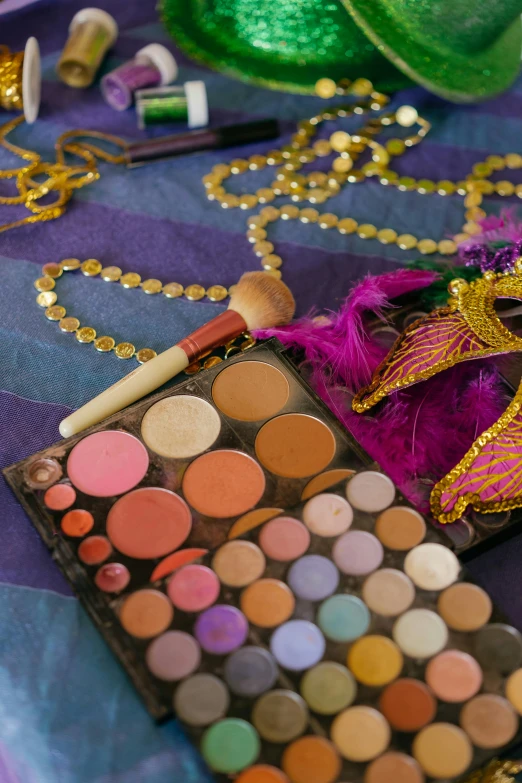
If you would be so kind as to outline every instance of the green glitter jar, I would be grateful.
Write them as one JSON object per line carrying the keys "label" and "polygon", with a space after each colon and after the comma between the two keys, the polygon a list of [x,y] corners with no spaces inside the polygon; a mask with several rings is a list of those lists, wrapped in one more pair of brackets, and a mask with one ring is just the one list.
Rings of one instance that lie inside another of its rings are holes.
{"label": "green glitter jar", "polygon": [[181,86],[170,86],[140,90],[136,92],[136,108],[138,120],[138,126],[142,129],[155,125],[183,122],[187,124],[189,128],[197,128],[207,126],[209,120],[206,88],[203,81],[190,81]]}

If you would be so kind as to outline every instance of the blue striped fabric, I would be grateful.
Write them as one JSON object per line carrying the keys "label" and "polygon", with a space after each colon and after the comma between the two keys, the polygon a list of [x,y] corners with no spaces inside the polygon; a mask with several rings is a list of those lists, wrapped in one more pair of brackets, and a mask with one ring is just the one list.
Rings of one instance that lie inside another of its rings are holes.
{"label": "blue striped fabric", "polygon": [[[36,305],[33,284],[43,263],[67,257],[94,258],[167,281],[233,284],[243,272],[259,265],[245,237],[245,212],[222,210],[206,201],[200,179],[217,162],[269,148],[260,146],[180,159],[130,171],[103,164],[101,181],[77,193],[66,215],[58,221],[0,234],[1,455],[3,466],[57,441],[59,419],[130,370],[114,356],[105,356],[59,332]],[[211,778],[176,724],[154,727],[124,674],[87,619],[13,496],[1,481],[2,539],[0,558],[0,783],[207,783]],[[35,126],[20,128],[15,139],[50,158],[57,134],[74,127],[94,128],[136,139],[145,135],[137,130],[134,112],[116,113],[104,104],[97,86],[85,91],[74,91],[56,80],[54,70],[71,16],[84,4],[78,0],[53,0],[0,22],[1,42],[20,50],[29,34],[38,36],[42,48],[44,84],[41,117]],[[414,101],[435,124],[427,140],[399,161],[401,173],[438,179],[463,177],[486,153],[519,151],[522,128],[522,80],[507,95],[478,107],[454,107],[415,88],[395,97],[393,105]],[[270,227],[270,234],[285,262],[285,278],[295,293],[300,314],[314,307],[336,307],[363,273],[391,271],[414,254],[291,221]],[[58,280],[59,301],[83,322],[117,338],[161,350],[220,311],[222,306],[153,297],[73,274]],[[328,204],[328,211],[436,239],[458,231],[464,217],[461,199],[405,193],[366,183],[346,189]],[[288,136],[294,121],[317,110],[318,99],[273,93],[213,74],[177,53],[181,80],[204,78],[208,88],[213,123],[277,116]],[[102,72],[121,63],[147,42],[161,41],[176,49],[156,19],[153,2],[129,3],[124,0],[105,0],[97,4],[116,15],[122,33]],[[520,538],[478,558],[471,567],[503,607],[522,626],[522,591],[513,591],[522,555]],[[232,183],[237,192],[259,187],[272,180],[269,172],[246,176]],[[0,168],[15,165],[13,156],[0,152]],[[22,214],[18,209],[3,208],[1,222]],[[499,211],[499,198],[487,199],[488,211]]]}

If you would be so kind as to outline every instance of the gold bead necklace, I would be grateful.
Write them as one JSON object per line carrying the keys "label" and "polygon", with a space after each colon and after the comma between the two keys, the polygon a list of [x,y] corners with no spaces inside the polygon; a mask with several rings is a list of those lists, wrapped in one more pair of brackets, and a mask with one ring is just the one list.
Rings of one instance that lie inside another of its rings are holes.
{"label": "gold bead necklace", "polygon": [[[403,106],[394,112],[383,112],[389,97],[375,90],[368,79],[342,80],[337,84],[329,78],[317,81],[316,92],[321,98],[331,98],[335,95],[355,97],[354,104],[331,106],[298,124],[289,144],[266,154],[234,159],[228,164],[218,164],[202,179],[208,199],[219,203],[222,208],[250,210],[260,204],[264,205],[258,213],[247,219],[247,237],[267,274],[281,278],[283,260],[268,237],[268,226],[275,221],[297,219],[304,224],[316,224],[322,229],[336,229],[342,234],[356,234],[363,239],[375,239],[382,244],[395,244],[403,250],[417,249],[423,255],[438,253],[447,256],[455,254],[460,243],[481,232],[478,221],[486,215],[481,206],[484,195],[495,193],[501,196],[522,195],[522,187],[504,179],[495,183],[488,179],[495,171],[522,168],[522,155],[513,152],[504,156],[493,155],[474,165],[471,173],[462,181],[417,179],[398,175],[391,167],[391,160],[421,142],[429,132],[431,125],[410,106]],[[99,179],[97,160],[118,164],[124,163],[127,143],[120,138],[99,132],[76,130],[63,133],[56,142],[56,162],[44,163],[38,154],[9,143],[5,137],[23,121],[22,116],[0,127],[0,145],[27,161],[27,166],[0,172],[0,178],[16,178],[18,196],[0,197],[0,204],[24,204],[34,214],[0,227],[0,232],[31,222],[54,219],[62,214],[74,191]],[[391,227],[379,228],[371,223],[359,223],[351,217],[339,217],[331,212],[321,212],[316,208],[338,193],[345,184],[357,184],[373,177],[382,185],[421,194],[458,195],[464,197],[465,221],[461,232],[450,239],[419,238],[409,233],[400,234]],[[177,282],[164,283],[154,278],[142,281],[138,272],[123,273],[119,266],[104,267],[96,260],[67,259],[59,264],[46,264],[35,286],[39,292],[37,300],[49,320],[57,321],[62,331],[74,333],[79,342],[93,344],[99,352],[113,352],[122,360],[135,356],[140,363],[156,355],[152,349],[144,348],[137,351],[132,343],[116,343],[112,336],[98,336],[92,327],[82,326],[74,316],[66,316],[65,308],[57,304],[56,280],[63,272],[78,269],[88,277],[100,276],[107,282],[119,282],[125,289],[139,288],[148,295],[162,294],[171,299],[184,296],[192,302],[206,298],[218,303],[229,296],[231,288],[218,284],[206,288],[196,283],[185,287]],[[246,172],[262,170],[268,167],[277,167],[274,182],[252,194],[237,195],[226,191],[223,181]],[[353,135],[337,129],[329,138],[312,141],[321,123],[373,111],[383,113],[370,119]],[[407,130],[417,124],[418,130],[402,138],[390,138],[382,145],[374,139],[383,129],[395,124]],[[330,171],[299,172],[304,165],[333,154]],[[110,153],[84,138],[106,141],[120,149],[118,154]],[[39,200],[53,191],[58,191],[56,202],[40,207]],[[277,208],[270,203],[280,196],[288,196],[292,203]],[[353,166],[367,149],[372,158],[358,169]],[[82,162],[75,166],[66,163],[66,155],[78,156]],[[48,175],[46,182],[38,183],[33,177],[43,173]],[[297,207],[299,202],[307,202],[313,206]]]}

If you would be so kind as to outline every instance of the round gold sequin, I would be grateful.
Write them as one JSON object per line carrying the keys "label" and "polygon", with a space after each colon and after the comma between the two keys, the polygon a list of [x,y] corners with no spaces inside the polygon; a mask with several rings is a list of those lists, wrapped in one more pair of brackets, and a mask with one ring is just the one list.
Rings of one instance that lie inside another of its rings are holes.
{"label": "round gold sequin", "polygon": [[313,145],[313,150],[315,154],[319,157],[325,157],[331,153],[331,146],[329,141],[325,139],[320,139],[315,141]]}
{"label": "round gold sequin", "polygon": [[50,307],[56,303],[57,299],[57,294],[53,291],[46,292],[38,293],[36,299],[37,304],[41,307],[46,308]]}
{"label": "round gold sequin", "polygon": [[332,168],[335,172],[340,173],[347,173],[352,169],[353,165],[353,160],[349,157],[345,158],[339,157],[335,158],[332,164]]}
{"label": "round gold sequin", "polygon": [[396,120],[399,125],[403,127],[411,127],[417,122],[418,118],[418,114],[417,110],[413,107],[408,105],[402,105],[396,112]]}
{"label": "round gold sequin", "polygon": [[[268,205],[270,206],[263,207],[260,212],[258,217],[259,217],[269,222],[273,222],[277,220],[280,216],[280,210],[274,206]],[[264,227],[265,223],[260,227]]]}
{"label": "round gold sequin", "polygon": [[74,317],[65,317],[60,320],[59,325],[60,330],[65,333],[75,333],[80,326],[80,320]]}
{"label": "round gold sequin", "polygon": [[42,268],[42,274],[48,276],[52,278],[59,278],[63,273],[63,268],[60,264],[54,263],[46,263]]}
{"label": "round gold sequin", "polygon": [[274,249],[273,243],[268,241],[261,241],[254,244],[253,249],[255,254],[259,257],[263,257],[272,253]]}
{"label": "round gold sequin", "polygon": [[102,353],[109,352],[113,349],[115,345],[115,341],[112,337],[108,336],[99,336],[94,342],[94,346],[96,350]]}
{"label": "round gold sequin", "polygon": [[218,365],[219,364],[223,361],[220,357],[216,356],[212,356],[205,360],[203,365],[204,369],[210,369]]}
{"label": "round gold sequin", "polygon": [[230,164],[230,172],[236,175],[245,172],[248,168],[248,164],[246,160],[242,159],[233,159]]}
{"label": "round gold sequin", "polygon": [[228,194],[223,197],[220,200],[221,207],[225,209],[237,207],[239,204],[239,199],[237,195],[232,194]]}
{"label": "round gold sequin", "polygon": [[378,144],[372,149],[372,157],[373,161],[383,166],[387,166],[390,160],[389,154],[385,148],[382,145]]}
{"label": "round gold sequin", "polygon": [[218,285],[213,285],[208,288],[206,293],[210,301],[217,302],[224,300],[228,295],[228,291],[224,286]]}
{"label": "round gold sequin", "polygon": [[389,139],[386,143],[386,149],[390,155],[397,156],[402,155],[405,151],[406,147],[403,140],[398,138]]}
{"label": "round gold sequin", "polygon": [[335,96],[337,87],[335,81],[329,78],[321,78],[316,82],[315,87],[315,91],[318,96],[324,99],[330,98]]}
{"label": "round gold sequin", "polygon": [[157,356],[157,352],[152,349],[148,348],[144,348],[139,350],[136,354],[136,359],[138,363],[143,364],[149,361]]}
{"label": "round gold sequin", "polygon": [[215,186],[220,184],[223,178],[215,173],[205,175],[202,179],[202,182],[207,190]]}
{"label": "round gold sequin", "polygon": [[162,282],[158,279],[151,278],[144,281],[141,285],[142,290],[147,294],[151,295],[160,293],[162,290]]}
{"label": "round gold sequin", "polygon": [[280,216],[282,220],[295,219],[299,216],[300,212],[299,208],[293,205],[286,205],[280,208]]}
{"label": "round gold sequin", "polygon": [[481,162],[474,165],[472,168],[473,173],[475,176],[483,178],[491,176],[492,171],[491,167],[485,162]]}
{"label": "round gold sequin", "polygon": [[45,311],[45,316],[48,320],[55,321],[60,321],[66,314],[66,310],[63,306],[57,305],[48,307]]}
{"label": "round gold sequin", "polygon": [[275,254],[269,254],[269,255],[262,257],[262,264],[263,268],[268,269],[277,269],[281,267],[283,263],[281,257]]}
{"label": "round gold sequin", "polygon": [[41,277],[34,282],[35,289],[41,292],[45,292],[52,291],[55,287],[56,284],[54,279],[49,277]]}
{"label": "round gold sequin", "polygon": [[310,203],[319,204],[323,203],[327,200],[329,195],[327,191],[317,188],[312,191],[309,197]]}
{"label": "round gold sequin", "polygon": [[373,86],[372,82],[368,79],[364,78],[357,78],[351,86],[349,91],[354,95],[358,97],[365,97],[371,94],[373,90]]}
{"label": "round gold sequin", "polygon": [[465,196],[464,201],[464,207],[469,208],[478,206],[482,203],[483,199],[482,194],[478,191],[471,191]]}
{"label": "round gold sequin", "polygon": [[255,154],[250,156],[248,160],[248,166],[250,170],[257,170],[261,169],[265,167],[267,163],[267,159],[265,155]]}
{"label": "round gold sequin", "polygon": [[219,164],[214,165],[212,169],[212,173],[221,178],[224,178],[229,176],[231,172],[231,168],[230,165],[226,164],[219,163]]}
{"label": "round gold sequin", "polygon": [[389,228],[378,230],[377,235],[377,240],[383,244],[391,244],[395,242],[397,238],[397,232]]}
{"label": "round gold sequin", "polygon": [[463,242],[470,238],[469,234],[465,233],[466,232],[462,232],[455,235],[454,235],[453,239],[457,245],[459,245]]}
{"label": "round gold sequin", "polygon": [[505,162],[507,167],[511,169],[515,169],[522,168],[522,155],[515,153],[510,153],[505,156]]}
{"label": "round gold sequin", "polygon": [[351,234],[355,232],[358,226],[358,222],[351,218],[344,218],[339,220],[337,226],[338,231],[342,234]]}
{"label": "round gold sequin", "polygon": [[401,191],[409,191],[414,189],[416,185],[416,181],[413,177],[404,176],[399,178],[397,187]]}
{"label": "round gold sequin", "polygon": [[123,342],[116,345],[114,349],[114,352],[117,357],[121,359],[130,359],[135,353],[135,346],[131,343],[127,342]]}
{"label": "round gold sequin", "polygon": [[448,180],[443,180],[436,183],[437,194],[444,196],[450,195],[454,193],[456,188],[454,183]]}
{"label": "round gold sequin", "polygon": [[447,239],[439,241],[438,246],[438,250],[441,254],[446,255],[451,255],[457,252],[457,247],[456,243],[452,240]]}
{"label": "round gold sequin", "polygon": [[491,155],[486,158],[486,163],[494,170],[502,170],[505,168],[506,164],[504,160],[501,156],[497,155]]}
{"label": "round gold sequin", "polygon": [[122,271],[119,267],[115,266],[109,266],[101,269],[101,276],[104,281],[111,282],[116,282],[120,279],[122,275]]}
{"label": "round gold sequin", "polygon": [[246,235],[249,242],[253,244],[266,238],[267,234],[266,230],[259,228],[249,229]]}
{"label": "round gold sequin", "polygon": [[414,249],[417,245],[417,241],[416,237],[410,234],[402,234],[398,236],[396,242],[399,247],[404,250]]}
{"label": "round gold sequin", "polygon": [[463,226],[463,231],[472,236],[478,234],[482,232],[481,226],[473,221],[468,221]]}
{"label": "round gold sequin", "polygon": [[324,172],[318,171],[320,172],[310,172],[308,175],[308,183],[313,187],[323,187],[328,181],[328,175]]}
{"label": "round gold sequin", "polygon": [[60,263],[64,271],[73,271],[80,268],[81,264],[80,260],[76,258],[69,258],[61,261]]}
{"label": "round gold sequin", "polygon": [[141,277],[138,273],[130,272],[125,274],[121,277],[119,281],[122,286],[127,289],[135,288],[139,286],[141,282]]}
{"label": "round gold sequin", "polygon": [[263,271],[271,276],[276,278],[277,279],[281,279],[282,275],[280,269],[271,268],[267,268]]}
{"label": "round gold sequin", "polygon": [[205,294],[205,289],[200,285],[196,284],[192,284],[185,288],[185,297],[191,301],[197,301],[203,298]]}
{"label": "round gold sequin", "polygon": [[368,239],[373,238],[377,235],[377,230],[375,226],[371,224],[363,224],[358,226],[357,232],[358,236],[364,239]]}
{"label": "round gold sequin", "polygon": [[267,188],[261,188],[256,191],[256,195],[258,199],[259,203],[267,203],[273,201],[275,197],[275,195],[272,190],[273,189]]}
{"label": "round gold sequin", "polygon": [[320,228],[325,229],[335,228],[338,222],[338,218],[335,214],[331,213],[325,213],[320,215],[318,221]]}
{"label": "round gold sequin", "polygon": [[486,217],[486,211],[478,207],[473,207],[465,211],[465,215],[466,221],[472,221],[476,222]]}
{"label": "round gold sequin", "polygon": [[348,149],[350,145],[351,141],[351,135],[344,131],[335,131],[330,137],[330,144],[333,150],[337,152],[342,152]]}
{"label": "round gold sequin", "polygon": [[90,277],[97,276],[101,272],[102,268],[102,264],[98,260],[94,259],[88,259],[81,264],[81,272],[86,276]]}
{"label": "round gold sequin", "polygon": [[198,373],[200,371],[201,367],[198,361],[186,367],[184,371],[186,375],[194,375]]}
{"label": "round gold sequin", "polygon": [[172,282],[164,285],[162,289],[163,294],[168,298],[177,298],[183,295],[184,289],[182,285],[176,282]]}
{"label": "round gold sequin", "polygon": [[94,341],[96,337],[96,330],[91,327],[83,327],[76,331],[76,339],[81,343],[90,343]]}
{"label": "round gold sequin", "polygon": [[417,245],[417,249],[423,254],[431,254],[437,251],[437,244],[434,240],[425,238],[427,239],[422,239],[418,241]]}
{"label": "round gold sequin", "polygon": [[317,222],[319,216],[319,212],[313,208],[305,208],[300,210],[299,218],[301,222],[306,223],[313,223]]}
{"label": "round gold sequin", "polygon": [[239,197],[239,207],[244,210],[253,208],[257,206],[258,200],[257,196],[251,194],[247,194]]}
{"label": "round gold sequin", "polygon": [[421,194],[429,194],[434,192],[436,187],[435,182],[427,179],[422,179],[417,182],[417,191]]}
{"label": "round gold sequin", "polygon": [[510,196],[514,194],[515,188],[514,184],[506,180],[502,180],[495,183],[495,189],[498,194],[502,196]]}

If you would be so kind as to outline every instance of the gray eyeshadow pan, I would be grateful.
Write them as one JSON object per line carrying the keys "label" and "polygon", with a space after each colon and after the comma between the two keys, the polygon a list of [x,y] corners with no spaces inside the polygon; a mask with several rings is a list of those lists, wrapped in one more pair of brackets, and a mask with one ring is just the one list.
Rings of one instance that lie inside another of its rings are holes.
{"label": "gray eyeshadow pan", "polygon": [[260,647],[248,646],[239,649],[228,657],[224,667],[224,677],[231,691],[240,696],[253,697],[261,694],[273,687],[278,677],[278,669],[276,661],[268,651]]}
{"label": "gray eyeshadow pan", "polygon": [[475,656],[483,668],[492,670],[503,674],[510,673],[522,664],[522,635],[515,629],[510,626],[499,623],[495,623],[485,626],[477,632],[474,642],[474,652]]}
{"label": "gray eyeshadow pan", "polygon": [[174,709],[179,719],[191,726],[198,727],[206,726],[224,717],[228,709],[230,701],[228,690],[222,681],[212,674],[199,673],[181,682],[174,694]]}

